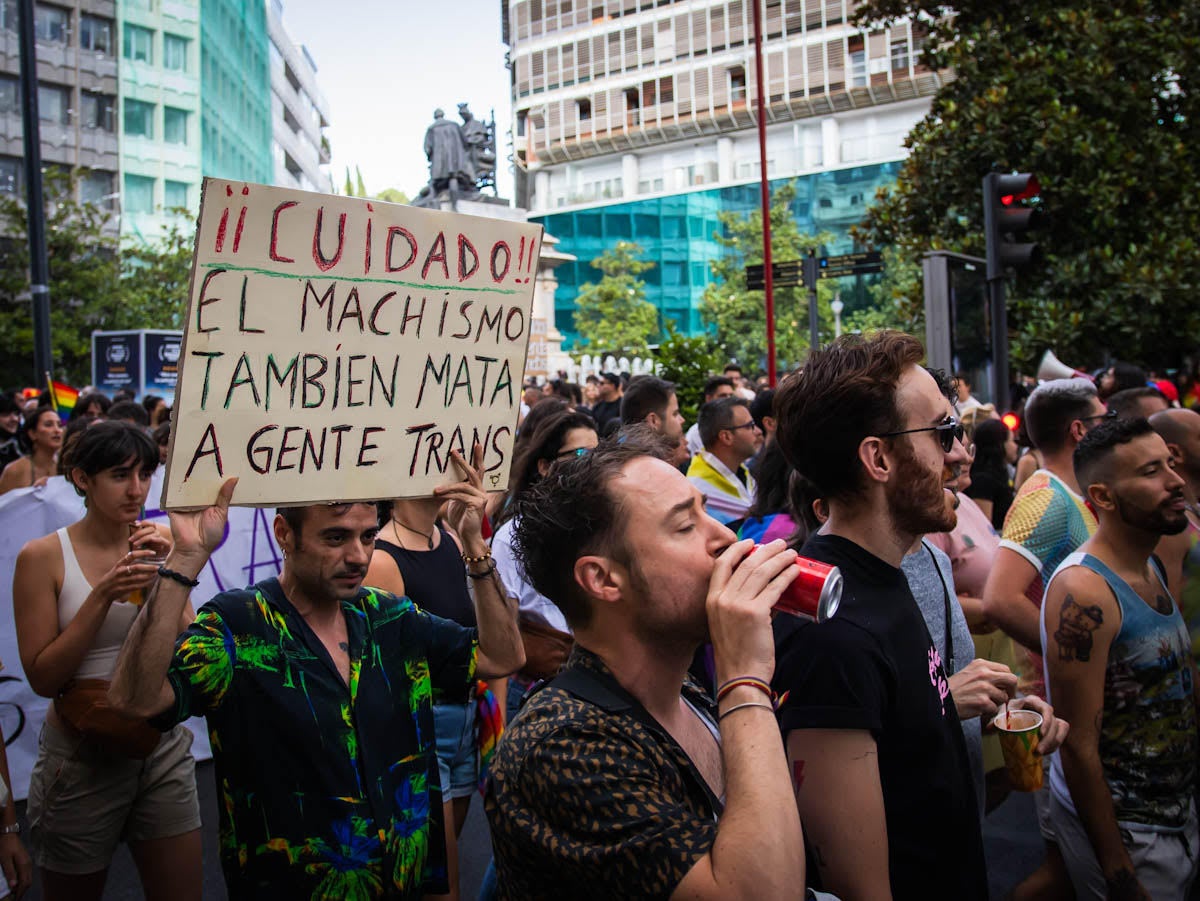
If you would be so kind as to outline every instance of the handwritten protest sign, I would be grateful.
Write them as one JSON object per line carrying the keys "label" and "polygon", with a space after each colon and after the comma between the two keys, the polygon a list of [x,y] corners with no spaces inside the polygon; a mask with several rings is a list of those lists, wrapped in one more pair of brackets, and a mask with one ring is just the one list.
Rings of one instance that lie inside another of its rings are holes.
{"label": "handwritten protest sign", "polygon": [[485,489],[506,486],[530,327],[533,285],[541,242],[541,226],[209,178],[204,181],[163,509],[195,508],[212,503],[223,480],[238,475],[235,505],[270,506],[430,495],[432,487],[460,478],[450,460],[451,449],[467,455],[476,440],[484,446]]}

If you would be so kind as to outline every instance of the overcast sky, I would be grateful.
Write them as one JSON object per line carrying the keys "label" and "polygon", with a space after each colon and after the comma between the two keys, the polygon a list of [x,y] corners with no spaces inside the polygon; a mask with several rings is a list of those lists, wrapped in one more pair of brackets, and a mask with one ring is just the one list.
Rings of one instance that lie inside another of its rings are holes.
{"label": "overcast sky", "polygon": [[506,49],[501,40],[500,0],[284,0],[284,23],[294,43],[306,45],[318,67],[317,82],[329,103],[331,125],[327,132],[332,148],[332,178],[338,188],[344,183],[346,169],[358,166],[370,194],[393,186],[413,197],[428,180],[428,165],[421,145],[436,106],[457,122],[457,103],[466,101],[478,119],[487,119],[494,108],[497,125],[499,183],[502,196],[512,197],[507,147],[511,106],[508,72],[503,63]]}

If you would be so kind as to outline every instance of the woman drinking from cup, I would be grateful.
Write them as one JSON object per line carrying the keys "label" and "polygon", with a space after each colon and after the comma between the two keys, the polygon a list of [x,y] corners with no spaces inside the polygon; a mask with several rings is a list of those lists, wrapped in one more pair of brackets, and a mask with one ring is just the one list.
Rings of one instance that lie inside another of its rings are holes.
{"label": "woman drinking from cup", "polygon": [[159,451],[145,431],[127,422],[110,421],[94,424],[81,435],[65,462],[64,473],[85,500],[86,512],[81,521],[25,545],[17,559],[13,587],[16,632],[23,668],[33,691],[54,699],[48,710],[31,779],[28,802],[31,849],[46,899],[100,899],[116,844],[128,841],[148,899],[200,899],[202,882],[200,821],[189,730],[180,725],[163,734],[146,722],[120,717],[107,706],[107,688],[122,644],[170,546],[169,532],[140,519]]}

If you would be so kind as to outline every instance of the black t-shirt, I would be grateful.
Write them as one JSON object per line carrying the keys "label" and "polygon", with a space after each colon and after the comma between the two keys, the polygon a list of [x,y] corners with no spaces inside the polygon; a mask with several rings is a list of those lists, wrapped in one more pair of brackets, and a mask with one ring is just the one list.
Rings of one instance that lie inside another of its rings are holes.
{"label": "black t-shirt", "polygon": [[591,414],[597,424],[598,433],[604,435],[607,424],[615,419],[619,424],[621,409],[621,399],[606,402],[602,401],[598,402],[592,407]]}
{"label": "black t-shirt", "polygon": [[[942,664],[902,571],[843,538],[819,534],[806,541],[802,554],[840,567],[844,580],[842,601],[835,617],[820,625],[784,615],[775,618],[776,664],[774,689],[790,693],[780,712],[782,731],[810,728],[868,730],[876,740],[889,846],[890,882],[894,898],[986,899],[988,890],[980,824],[964,739]],[[810,880],[818,881],[817,867],[809,865]],[[854,818],[856,811],[845,809],[843,815]]]}
{"label": "black t-shirt", "polygon": [[18,435],[0,429],[0,470],[23,455]]}
{"label": "black t-shirt", "polygon": [[971,475],[972,481],[965,493],[971,498],[991,501],[993,505],[991,521],[996,531],[1002,531],[1004,521],[1013,499],[1013,491],[1006,472],[1003,477],[996,473],[983,469],[977,470],[973,469]]}

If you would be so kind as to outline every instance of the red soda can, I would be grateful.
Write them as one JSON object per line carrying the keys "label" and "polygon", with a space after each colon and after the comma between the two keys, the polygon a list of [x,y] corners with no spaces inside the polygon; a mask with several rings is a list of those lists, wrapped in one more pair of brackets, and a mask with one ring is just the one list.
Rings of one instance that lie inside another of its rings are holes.
{"label": "red soda can", "polygon": [[799,569],[799,574],[783,593],[773,610],[819,622],[823,622],[835,615],[842,597],[843,581],[840,568],[799,555],[794,563]]}

